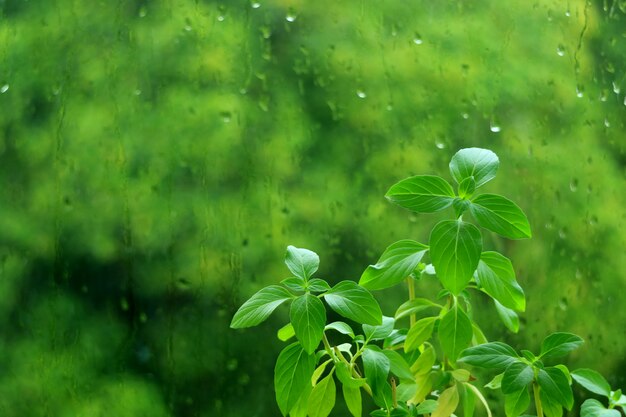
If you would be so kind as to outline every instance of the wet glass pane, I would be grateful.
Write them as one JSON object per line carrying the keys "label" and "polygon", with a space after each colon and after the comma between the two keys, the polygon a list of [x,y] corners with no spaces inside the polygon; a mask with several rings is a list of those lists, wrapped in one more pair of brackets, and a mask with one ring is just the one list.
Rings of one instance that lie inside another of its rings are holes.
{"label": "wet glass pane", "polygon": [[[572,370],[582,366],[600,371],[614,388],[626,388],[626,255],[626,4],[623,0],[405,2],[266,0],[149,0],[81,2],[70,0],[0,0],[0,370],[0,416],[279,416],[272,386],[275,359],[284,345],[275,334],[288,320],[289,310],[282,306],[262,326],[236,331],[228,328],[234,311],[256,291],[290,276],[282,261],[288,244],[313,250],[322,258],[318,275],[330,281],[355,280],[393,241],[408,238],[426,243],[432,226],[447,215],[416,215],[392,205],[383,197],[390,185],[412,174],[438,174],[450,180],[448,160],[460,147],[490,148],[500,156],[501,167],[488,192],[502,193],[518,203],[529,216],[534,238],[513,242],[485,232],[485,247],[510,257],[528,299],[519,334],[511,334],[497,321],[494,306],[476,294],[474,319],[486,328],[486,337],[537,351],[545,334],[567,330],[585,338],[585,346],[565,360]],[[375,292],[387,316],[407,297],[405,288]],[[333,415],[348,415],[344,405],[338,405]]]}

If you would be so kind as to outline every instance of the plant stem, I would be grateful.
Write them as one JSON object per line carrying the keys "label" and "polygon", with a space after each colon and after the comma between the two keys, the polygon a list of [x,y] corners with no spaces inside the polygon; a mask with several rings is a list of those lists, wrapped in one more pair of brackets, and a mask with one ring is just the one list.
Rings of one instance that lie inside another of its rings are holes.
{"label": "plant stem", "polygon": [[533,383],[533,389],[535,405],[536,407],[537,417],[543,417],[542,403],[541,402],[538,383],[534,382]]}
{"label": "plant stem", "polygon": [[335,356],[330,345],[325,333],[323,331],[323,336],[322,338],[325,349],[327,352],[329,354],[330,358],[335,359]]}
{"label": "plant stem", "polygon": [[[415,297],[415,290],[414,281],[410,276],[406,278],[407,280],[408,289],[409,295],[409,301],[413,300]],[[410,328],[411,326],[412,328],[416,321],[416,315],[411,313],[410,318]]]}

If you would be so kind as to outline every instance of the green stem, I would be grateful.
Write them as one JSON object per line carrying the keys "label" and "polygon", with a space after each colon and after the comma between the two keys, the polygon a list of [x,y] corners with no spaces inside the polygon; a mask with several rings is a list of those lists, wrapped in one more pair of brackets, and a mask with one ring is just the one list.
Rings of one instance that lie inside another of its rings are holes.
{"label": "green stem", "polygon": [[[415,290],[414,281],[410,276],[408,277],[407,278],[408,289],[409,295],[409,301],[413,300],[415,297]],[[411,313],[410,318],[410,327],[413,327],[416,322],[416,315]]]}
{"label": "green stem", "polygon": [[329,355],[334,361],[335,357],[335,356],[327,338],[325,333],[323,331],[323,335],[322,339],[325,349]]}
{"label": "green stem", "polygon": [[536,407],[537,417],[543,417],[542,403],[541,402],[539,389],[540,389],[537,383],[533,381],[533,389],[535,405]]}

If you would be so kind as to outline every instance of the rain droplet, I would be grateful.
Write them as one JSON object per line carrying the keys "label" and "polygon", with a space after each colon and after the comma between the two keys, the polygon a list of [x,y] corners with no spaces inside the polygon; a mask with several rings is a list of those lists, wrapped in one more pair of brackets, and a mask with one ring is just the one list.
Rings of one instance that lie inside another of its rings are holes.
{"label": "rain droplet", "polygon": [[619,85],[615,82],[612,82],[613,91],[615,94],[619,94],[620,93],[620,89]]}
{"label": "rain droplet", "polygon": [[576,192],[578,188],[578,180],[575,178],[571,180],[569,187],[572,192]]}
{"label": "rain droplet", "polygon": [[253,9],[257,9],[261,7],[261,4],[258,2],[253,2],[251,5],[251,6]]}
{"label": "rain droplet", "polygon": [[366,98],[367,97],[366,93],[362,90],[360,90],[360,89],[356,91],[357,98],[358,97],[362,99]]}
{"label": "rain droplet", "polygon": [[141,95],[142,91],[139,89],[135,89],[137,90],[134,90],[133,94],[137,96]]}
{"label": "rain droplet", "polygon": [[626,107],[626,95],[624,98],[624,104]]}
{"label": "rain droplet", "polygon": [[419,33],[415,33],[413,39],[413,43],[416,45],[421,45],[423,42],[422,38]]}
{"label": "rain droplet", "polygon": [[220,111],[220,117],[221,117],[223,122],[226,123],[230,123],[232,118],[232,116],[230,112],[226,111],[222,111],[221,113]]}
{"label": "rain droplet", "polygon": [[568,306],[568,303],[566,299],[565,298],[561,298],[559,301],[558,305],[560,309],[564,311],[567,310]]}
{"label": "rain droplet", "polygon": [[469,114],[466,112],[465,112],[461,114],[462,118],[466,120],[469,119]]}
{"label": "rain droplet", "polygon": [[584,88],[582,86],[578,85],[577,84],[576,91],[576,95],[578,98],[582,98],[584,95]]}
{"label": "rain droplet", "polygon": [[610,128],[610,123],[608,119],[609,118],[605,118],[604,121],[604,126],[608,128],[609,126]]}
{"label": "rain droplet", "polygon": [[435,142],[435,144],[436,148],[442,150],[443,148],[444,150],[446,146],[444,142],[439,140]]}
{"label": "rain droplet", "polygon": [[9,84],[4,84],[4,86],[3,84],[1,88],[0,86],[0,93],[4,94],[5,93],[9,90]]}
{"label": "rain droplet", "polygon": [[498,133],[501,131],[501,127],[497,120],[494,118],[493,117],[490,121],[490,131],[494,133]]}
{"label": "rain droplet", "polygon": [[566,10],[565,15],[566,17],[570,17],[571,15],[571,14],[570,10]]}
{"label": "rain droplet", "polygon": [[387,104],[386,109],[388,111],[392,111],[393,109],[393,102],[392,104],[391,102]]}
{"label": "rain droplet", "polygon": [[558,233],[559,237],[559,238],[564,239],[567,237],[567,233],[566,229],[562,228],[563,229],[560,229]]}
{"label": "rain droplet", "polygon": [[145,5],[142,5],[139,10],[138,16],[141,18],[145,17],[147,14],[147,9]]}
{"label": "rain droplet", "polygon": [[557,55],[560,56],[564,56],[565,54],[565,47],[561,44],[560,43],[557,47]]}
{"label": "rain droplet", "polygon": [[219,22],[223,22],[225,20],[225,16],[223,15],[219,15],[217,18],[217,19]]}
{"label": "rain droplet", "polygon": [[285,18],[287,22],[294,22],[297,18],[296,14],[292,12],[289,12],[286,16]]}

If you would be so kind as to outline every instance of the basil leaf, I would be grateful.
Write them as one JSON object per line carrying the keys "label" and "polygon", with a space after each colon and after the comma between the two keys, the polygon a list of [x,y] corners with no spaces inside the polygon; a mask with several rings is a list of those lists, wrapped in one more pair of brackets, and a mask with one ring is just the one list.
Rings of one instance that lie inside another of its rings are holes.
{"label": "basil leaf", "polygon": [[466,148],[460,150],[453,156],[449,165],[451,175],[459,185],[465,179],[469,177],[474,177],[476,188],[481,186],[495,177],[499,164],[499,160],[496,154],[490,150],[477,148]]}
{"label": "basil leaf", "polygon": [[304,294],[293,301],[290,311],[290,319],[295,331],[296,336],[307,353],[312,353],[318,346],[321,340],[326,320],[326,313],[322,302],[316,297],[310,294]]}
{"label": "basil leaf", "polygon": [[518,417],[527,409],[530,404],[530,397],[527,386],[523,386],[525,387],[519,389],[519,391],[509,393],[505,395],[505,413],[507,417]]}
{"label": "basil leaf", "polygon": [[366,288],[373,290],[388,288],[401,282],[411,274],[416,268],[426,252],[428,251],[428,246],[422,244],[411,240],[400,240],[387,247],[376,264],[368,266],[359,280],[359,284]]}
{"label": "basil leaf", "polygon": [[335,285],[335,286],[323,295],[328,304],[334,311],[343,316],[354,321],[371,325],[378,325],[382,323],[382,312],[379,305],[370,292],[353,281],[343,281]]}
{"label": "basil leaf", "polygon": [[284,302],[295,297],[284,288],[277,285],[272,285],[262,289],[256,293],[240,307],[233,317],[230,326],[232,328],[244,328],[257,325],[266,320],[277,307]]}
{"label": "basil leaf", "polygon": [[620,417],[621,413],[617,410],[613,409],[610,410],[608,409],[598,401],[594,399],[588,399],[581,405],[581,417]]}
{"label": "basil leaf", "polygon": [[427,317],[417,321],[408,331],[404,345],[404,351],[408,353],[418,348],[427,340],[431,337],[434,329],[435,323],[438,319],[438,317]]}
{"label": "basil leaf", "polygon": [[502,196],[494,194],[482,194],[471,201],[470,211],[480,226],[510,239],[519,239],[530,238],[532,235],[528,220],[523,212],[516,204]]}
{"label": "basil leaf", "polygon": [[534,372],[531,366],[520,362],[514,362],[507,367],[503,375],[501,382],[501,387],[504,394],[512,394],[526,388],[533,379],[534,377]]}
{"label": "basil leaf", "polygon": [[287,415],[294,406],[305,389],[310,386],[310,380],[315,368],[315,355],[308,354],[299,343],[293,343],[284,348],[279,355],[275,366],[274,377],[274,382],[276,394],[276,400],[283,416]]}
{"label": "basil leaf", "polygon": [[574,380],[588,390],[596,394],[604,396],[608,398],[611,393],[611,388],[609,384],[603,376],[597,372],[591,369],[586,369],[578,369],[572,372],[571,375]]}
{"label": "basil leaf", "polygon": [[525,311],[525,296],[523,291],[517,282],[514,269],[510,260],[504,256],[496,252],[488,251],[482,253],[476,272],[477,281],[481,289],[504,306],[510,309],[521,311]]}
{"label": "basil leaf", "polygon": [[461,352],[470,345],[473,335],[472,323],[463,310],[456,304],[452,309],[447,312],[441,320],[438,330],[439,339],[444,352],[451,361],[455,361]]}
{"label": "basil leaf", "polygon": [[541,348],[540,358],[552,358],[566,355],[568,353],[576,349],[583,343],[583,339],[574,334],[562,332],[558,332],[550,335],[543,340]]}
{"label": "basil leaf", "polygon": [[315,385],[310,395],[308,403],[308,417],[327,417],[330,413],[335,404],[336,396],[336,386],[333,378],[332,373],[323,378],[317,385]]}
{"label": "basil leaf", "polygon": [[567,409],[571,410],[573,403],[573,396],[571,388],[566,377],[560,369],[552,367],[547,367],[549,368],[539,369],[537,377],[537,382],[545,394],[552,399],[560,404]]}
{"label": "basil leaf", "polygon": [[289,245],[285,257],[285,263],[290,271],[296,276],[301,278],[306,281],[310,277],[317,271],[320,262],[319,257],[316,253],[307,249],[297,248]]}
{"label": "basil leaf", "polygon": [[385,196],[390,201],[404,208],[420,213],[430,213],[439,211],[449,207],[452,203],[455,197],[454,191],[449,183],[440,177],[431,175],[418,175],[403,180],[393,185],[388,191]]}
{"label": "basil leaf", "polygon": [[458,361],[471,365],[491,369],[504,369],[512,363],[519,361],[519,358],[513,348],[506,344],[501,342],[491,342],[488,343],[468,348],[462,352]]}

